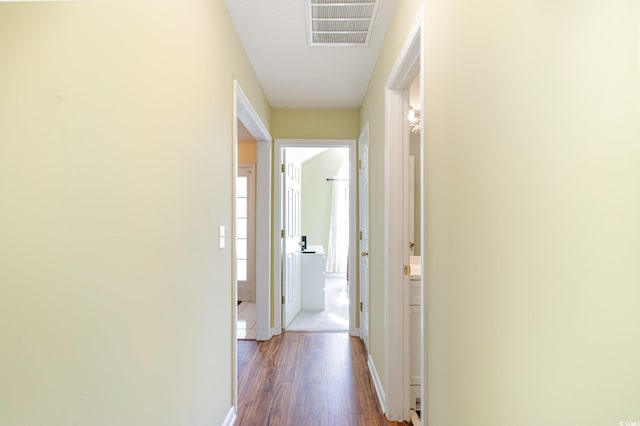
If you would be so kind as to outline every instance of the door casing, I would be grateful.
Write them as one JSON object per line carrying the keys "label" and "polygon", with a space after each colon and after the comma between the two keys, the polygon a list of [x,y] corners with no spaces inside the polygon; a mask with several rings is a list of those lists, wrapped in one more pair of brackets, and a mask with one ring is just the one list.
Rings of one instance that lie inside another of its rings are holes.
{"label": "door casing", "polygon": [[358,184],[359,194],[359,209],[358,214],[359,220],[358,227],[360,231],[359,240],[359,261],[358,280],[360,299],[360,305],[359,309],[360,317],[360,336],[364,343],[368,354],[370,350],[370,320],[369,316],[370,312],[369,303],[370,286],[369,265],[369,233],[370,229],[369,192],[369,123],[367,122],[363,128],[359,137],[358,148],[359,156],[358,161],[359,165],[358,169],[359,179]]}
{"label": "door casing", "polygon": [[234,80],[233,85],[233,91],[234,95],[232,137],[233,144],[232,155],[232,197],[229,201],[232,206],[232,216],[235,222],[231,227],[231,246],[232,290],[231,309],[232,315],[231,319],[232,357],[231,363],[233,415],[232,422],[237,408],[237,295],[236,273],[237,267],[235,252],[236,229],[235,224],[236,211],[235,207],[237,166],[238,162],[238,120],[242,123],[251,134],[257,142],[256,203],[256,230],[255,234],[256,248],[256,336],[257,340],[267,340],[271,337],[270,330],[270,280],[271,274],[269,258],[270,248],[271,200],[271,135],[242,89],[238,81]]}
{"label": "door casing", "polygon": [[[403,266],[408,263],[410,254],[409,207],[409,129],[407,120],[409,104],[409,88],[416,75],[420,75],[420,90],[422,94],[423,82],[422,64],[423,52],[422,35],[424,8],[420,8],[418,16],[398,56],[385,85],[385,269],[385,320],[386,386],[385,399],[383,403],[384,410],[390,420],[401,421],[409,421],[410,385],[409,359],[410,355],[409,337],[409,277],[404,275]],[[422,391],[421,400],[426,402],[425,359],[423,355]],[[427,252],[422,255],[422,289],[426,291],[424,275]],[[418,218],[421,222],[421,240],[425,241],[424,213]],[[424,212],[425,188],[423,176],[422,178],[421,211]],[[421,151],[424,150],[424,131],[421,131]],[[402,250],[390,250],[391,247],[402,247]],[[424,311],[421,321],[424,331]],[[424,98],[420,109],[424,112]],[[427,339],[423,332],[422,340]]]}
{"label": "door casing", "polygon": [[[349,147],[349,219],[350,223],[349,228],[349,257],[352,261],[351,266],[358,259],[357,254],[357,175],[356,171],[357,153],[357,141],[349,139],[274,139],[274,159],[273,176],[274,188],[282,188],[282,177],[280,166],[282,162],[282,148],[297,147]],[[272,238],[272,253],[274,253],[272,266],[274,273],[273,300],[273,313],[281,312],[282,288],[282,267],[283,263],[280,232],[280,228],[277,224],[281,223],[282,207],[281,191],[276,191],[274,195],[274,222]],[[354,270],[355,268],[350,267],[349,294],[349,335],[359,336],[359,330],[356,326],[357,322],[357,283],[358,277]],[[272,335],[282,334],[282,315],[275,314]]]}

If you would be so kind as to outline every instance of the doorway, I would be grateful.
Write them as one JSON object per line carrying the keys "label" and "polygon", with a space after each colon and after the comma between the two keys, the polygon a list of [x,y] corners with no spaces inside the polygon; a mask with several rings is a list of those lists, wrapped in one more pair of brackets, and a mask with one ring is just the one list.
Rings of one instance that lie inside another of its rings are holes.
{"label": "doorway", "polygon": [[276,330],[315,331],[346,331],[357,336],[358,330],[355,326],[355,307],[356,283],[355,268],[349,265],[355,261],[356,225],[355,218],[355,151],[356,145],[354,140],[275,140],[275,154],[280,167],[275,174],[276,201],[274,207],[276,226],[274,238],[274,253],[281,254],[274,259],[275,282],[274,297],[282,302],[281,315],[275,315]]}
{"label": "doorway", "polygon": [[232,131],[233,139],[233,155],[231,171],[234,178],[232,188],[232,216],[235,222],[231,227],[232,257],[232,301],[232,330],[231,335],[233,348],[231,363],[231,373],[233,385],[233,393],[232,400],[235,414],[237,410],[237,366],[238,304],[238,264],[236,252],[237,248],[238,225],[235,220],[237,208],[236,201],[238,194],[237,180],[238,170],[238,140],[243,139],[238,133],[245,130],[256,141],[255,152],[255,232],[255,281],[256,319],[255,326],[256,340],[269,340],[271,336],[270,320],[271,314],[270,289],[271,264],[269,257],[271,242],[271,179],[272,150],[271,137],[268,130],[251,104],[238,82],[234,80],[233,85],[234,98],[233,125]]}
{"label": "doorway", "polygon": [[[255,234],[255,270],[254,274],[255,284],[255,339],[260,340],[268,340],[272,337],[271,328],[271,265],[270,258],[271,236],[271,179],[272,149],[271,136],[237,81],[234,81],[235,104],[234,117],[236,123],[235,130],[234,169],[236,177],[238,170],[239,140],[255,140],[255,146],[252,156],[255,166]],[[234,336],[237,336],[238,297],[236,280],[234,295],[234,316],[236,320]],[[233,268],[233,277],[237,280],[237,264],[236,247],[237,241],[234,241]],[[234,240],[237,235],[237,223],[233,228]],[[234,200],[237,195],[237,188],[234,184]],[[234,203],[234,218],[236,215],[236,207]]]}
{"label": "doorway", "polygon": [[413,256],[423,248],[424,226],[424,136],[420,114],[423,110],[421,96],[411,102],[411,88],[418,95],[422,93],[422,12],[421,10],[386,82],[385,103],[385,246],[399,248],[386,253],[385,297],[387,302],[386,321],[386,378],[388,390],[386,402],[386,412],[391,420],[409,420],[413,411],[426,409],[421,404],[426,393],[424,378],[423,334],[424,314],[422,307],[424,284],[423,266],[425,256]]}
{"label": "doorway", "polygon": [[[286,320],[292,313],[285,313],[284,329],[291,331],[349,331],[349,302],[347,274],[349,241],[349,147],[286,147],[284,154],[285,159],[296,158],[300,165],[300,241],[302,241],[300,260],[300,308],[290,321]],[[290,210],[286,204],[290,200],[285,197],[284,211]],[[294,281],[285,276],[285,282]]]}

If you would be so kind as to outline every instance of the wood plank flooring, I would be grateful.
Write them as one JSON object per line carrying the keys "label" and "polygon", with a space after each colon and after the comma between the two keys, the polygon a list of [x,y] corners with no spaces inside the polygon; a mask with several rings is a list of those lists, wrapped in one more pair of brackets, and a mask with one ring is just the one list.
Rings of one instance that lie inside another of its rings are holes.
{"label": "wood plank flooring", "polygon": [[408,424],[387,421],[379,406],[374,386],[370,378],[364,346],[360,340],[345,333],[318,333],[286,332],[266,342],[238,341],[238,409],[236,425],[241,426],[375,426]]}

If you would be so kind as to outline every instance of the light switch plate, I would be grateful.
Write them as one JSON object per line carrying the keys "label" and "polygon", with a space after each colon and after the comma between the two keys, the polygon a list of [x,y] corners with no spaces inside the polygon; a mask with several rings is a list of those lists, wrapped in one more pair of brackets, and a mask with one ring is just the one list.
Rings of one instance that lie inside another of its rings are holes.
{"label": "light switch plate", "polygon": [[219,248],[222,249],[225,247],[225,229],[223,225],[222,224],[219,228]]}

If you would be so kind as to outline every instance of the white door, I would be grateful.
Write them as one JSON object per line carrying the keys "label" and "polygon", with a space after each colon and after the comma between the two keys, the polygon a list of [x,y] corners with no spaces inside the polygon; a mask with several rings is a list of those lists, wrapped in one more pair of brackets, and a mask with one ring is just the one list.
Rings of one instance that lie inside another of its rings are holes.
{"label": "white door", "polygon": [[300,311],[301,307],[301,227],[301,162],[289,151],[284,148],[283,157],[284,170],[283,175],[283,220],[282,227],[284,231],[283,248],[283,276],[282,281],[283,327],[286,328]]}
{"label": "white door", "polygon": [[237,296],[239,301],[256,301],[255,268],[255,165],[238,165],[238,172],[236,188],[236,243],[237,277],[238,286],[237,291]]}
{"label": "white door", "polygon": [[360,273],[359,277],[360,297],[361,304],[360,309],[360,329],[361,335],[368,352],[369,348],[369,255],[368,251],[369,219],[369,175],[368,171],[369,145],[369,126],[367,122],[358,140],[359,164],[359,212],[360,234]]}

